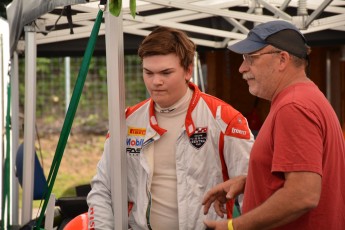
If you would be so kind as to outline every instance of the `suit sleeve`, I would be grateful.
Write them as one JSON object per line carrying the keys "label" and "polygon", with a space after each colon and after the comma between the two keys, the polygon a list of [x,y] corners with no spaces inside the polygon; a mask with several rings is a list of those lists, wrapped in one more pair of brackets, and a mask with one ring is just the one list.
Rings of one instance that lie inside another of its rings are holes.
{"label": "suit sleeve", "polygon": [[89,208],[88,213],[89,223],[88,229],[95,229],[110,230],[114,229],[113,217],[112,202],[111,194],[110,171],[110,165],[109,140],[108,138],[105,144],[104,151],[100,161],[97,166],[97,173],[93,178],[91,182],[91,190],[87,197],[87,201]]}
{"label": "suit sleeve", "polygon": [[229,123],[224,136],[224,159],[227,166],[228,174],[230,178],[241,175],[247,175],[248,166],[249,162],[249,158],[251,149],[254,142],[254,137],[250,130],[246,119],[242,114],[238,113]]}

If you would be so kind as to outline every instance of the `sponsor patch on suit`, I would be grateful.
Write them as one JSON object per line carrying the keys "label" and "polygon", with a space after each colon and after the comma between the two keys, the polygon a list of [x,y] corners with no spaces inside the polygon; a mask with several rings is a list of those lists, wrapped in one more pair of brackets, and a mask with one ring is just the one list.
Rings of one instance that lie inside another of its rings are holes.
{"label": "sponsor patch on suit", "polygon": [[199,149],[206,143],[207,139],[207,132],[208,128],[206,127],[199,127],[195,130],[194,134],[191,135],[189,141],[192,145],[194,147],[197,149]]}
{"label": "sponsor patch on suit", "polygon": [[146,129],[145,128],[129,127],[128,128],[126,142],[126,152],[132,156],[138,156],[140,152],[144,141],[144,137],[146,133]]}

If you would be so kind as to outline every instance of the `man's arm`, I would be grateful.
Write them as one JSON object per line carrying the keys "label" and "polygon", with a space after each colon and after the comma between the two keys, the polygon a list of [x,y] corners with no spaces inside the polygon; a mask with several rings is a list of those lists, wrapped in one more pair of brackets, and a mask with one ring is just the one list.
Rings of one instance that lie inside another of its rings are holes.
{"label": "man's arm", "polygon": [[[235,230],[240,230],[244,229],[248,230],[255,229],[271,229],[291,222],[316,207],[318,204],[321,192],[321,176],[318,174],[310,172],[292,172],[288,173],[285,173],[285,177],[286,181],[283,187],[275,192],[270,198],[266,200],[263,204],[249,212],[237,218],[233,219],[233,225]],[[210,221],[206,220],[205,223],[208,227],[220,230],[227,230],[226,221]]]}
{"label": "man's arm", "polygon": [[224,206],[228,199],[231,199],[235,197],[244,192],[246,178],[247,177],[242,175],[228,180],[224,182],[217,185],[208,191],[204,197],[203,200],[202,204],[204,205],[204,214],[206,215],[212,203],[214,203],[214,207],[216,212],[220,217],[224,217],[224,212],[226,215],[226,211],[224,207]]}

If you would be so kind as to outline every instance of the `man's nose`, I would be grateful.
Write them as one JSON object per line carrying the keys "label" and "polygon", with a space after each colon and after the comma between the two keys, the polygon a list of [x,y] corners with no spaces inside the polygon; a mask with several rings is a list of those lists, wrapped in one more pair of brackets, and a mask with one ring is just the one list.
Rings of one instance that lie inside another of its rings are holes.
{"label": "man's nose", "polygon": [[246,73],[249,69],[249,66],[247,62],[244,60],[243,59],[242,63],[239,68],[239,71],[242,75],[245,71]]}
{"label": "man's nose", "polygon": [[153,84],[158,85],[163,85],[164,81],[163,81],[162,77],[158,76],[160,75],[155,74],[153,77]]}

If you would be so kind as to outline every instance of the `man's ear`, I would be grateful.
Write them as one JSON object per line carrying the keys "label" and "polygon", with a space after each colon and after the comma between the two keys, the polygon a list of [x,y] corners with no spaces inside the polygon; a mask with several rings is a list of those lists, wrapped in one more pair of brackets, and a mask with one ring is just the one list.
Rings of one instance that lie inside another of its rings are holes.
{"label": "man's ear", "polygon": [[194,67],[193,63],[192,65],[191,63],[186,71],[186,74],[185,79],[188,83],[192,77]]}
{"label": "man's ear", "polygon": [[292,60],[290,54],[288,52],[284,51],[283,50],[280,54],[279,52],[280,58],[280,67],[279,69],[281,70],[286,68],[287,66],[291,61]]}

